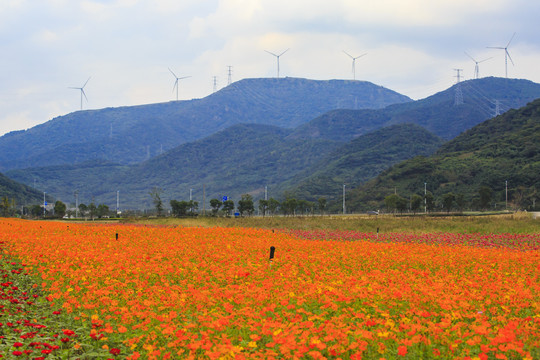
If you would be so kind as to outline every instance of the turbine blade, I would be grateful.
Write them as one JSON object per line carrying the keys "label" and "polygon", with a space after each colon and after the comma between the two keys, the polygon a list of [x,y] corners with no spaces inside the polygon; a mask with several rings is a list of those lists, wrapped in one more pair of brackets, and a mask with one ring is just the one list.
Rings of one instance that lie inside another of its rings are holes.
{"label": "turbine blade", "polygon": [[176,87],[177,89],[178,83],[178,79],[177,77],[173,86],[172,92],[176,91],[175,90]]}
{"label": "turbine blade", "polygon": [[352,59],[354,60],[354,57],[349,54],[345,51],[343,50],[344,53]]}
{"label": "turbine blade", "polygon": [[505,49],[507,55],[511,62],[514,67],[515,65],[507,49]]}
{"label": "turbine blade", "polygon": [[507,49],[508,47],[512,41],[516,34],[515,31],[511,38],[506,47]]}
{"label": "turbine blade", "polygon": [[290,48],[288,48],[288,49],[281,53],[279,56],[281,56],[286,53],[286,52],[290,50]]}
{"label": "turbine blade", "polygon": [[503,47],[488,47],[486,48],[497,49],[506,49]]}
{"label": "turbine blade", "polygon": [[368,54],[366,53],[363,54],[355,58],[356,59],[360,58]]}
{"label": "turbine blade", "polygon": [[477,62],[473,57],[466,52],[464,52],[469,58],[475,62]]}
{"label": "turbine blade", "polygon": [[84,97],[88,103],[88,99],[85,93],[83,88],[79,89],[81,90],[81,92],[84,96]]}
{"label": "turbine blade", "polygon": [[178,78],[178,80],[187,79],[185,78],[189,78],[192,76],[186,76]]}
{"label": "turbine blade", "polygon": [[487,58],[478,62],[479,63],[480,63],[484,62],[493,58],[494,57],[491,57]]}
{"label": "turbine blade", "polygon": [[171,73],[171,75],[172,73],[174,77],[177,78],[176,74],[169,68],[168,68]]}
{"label": "turbine blade", "polygon": [[266,52],[276,57],[277,57],[279,56],[275,54],[266,50],[263,50]]}
{"label": "turbine blade", "polygon": [[89,77],[87,81],[86,81],[82,87],[83,88],[84,88],[90,79],[92,77]]}

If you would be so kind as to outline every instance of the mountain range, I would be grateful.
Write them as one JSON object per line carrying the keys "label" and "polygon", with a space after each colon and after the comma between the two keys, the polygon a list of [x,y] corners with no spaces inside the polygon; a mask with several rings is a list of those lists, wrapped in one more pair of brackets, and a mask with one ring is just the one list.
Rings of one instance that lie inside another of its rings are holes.
{"label": "mountain range", "polygon": [[[434,153],[443,142],[491,117],[493,112],[521,106],[532,99],[540,98],[540,85],[524,80],[486,78],[460,83],[447,90],[422,100],[412,102],[408,98],[372,84],[359,82],[318,82],[300,79],[258,79],[246,80],[232,85],[255,88],[269,82],[279,88],[282,80],[292,87],[287,93],[301,92],[308,87],[319,94],[304,97],[323,101],[326,89],[340,87],[346,89],[325,102],[326,106],[331,107],[336,98],[350,99],[349,86],[357,85],[370,91],[348,104],[352,107],[362,105],[373,109],[347,110],[332,110],[322,115],[317,114],[305,104],[299,95],[289,101],[270,91],[260,103],[251,95],[245,95],[235,101],[245,110],[230,122],[254,116],[252,121],[229,126],[200,139],[183,143],[145,161],[112,161],[106,157],[65,164],[62,160],[56,165],[15,169],[5,172],[9,177],[27,184],[37,180],[39,187],[67,202],[72,202],[74,190],[78,190],[82,201],[104,202],[110,205],[115,203],[116,192],[120,190],[123,207],[134,208],[152,208],[149,192],[154,188],[162,188],[165,202],[169,199],[185,199],[192,190],[195,200],[202,201],[204,187],[207,203],[210,198],[225,195],[238,199],[245,192],[260,198],[268,185],[269,196],[279,198],[286,194],[306,199],[313,199],[324,196],[330,199],[337,198],[343,183],[355,187],[376,176],[392,165],[397,166],[403,160],[420,155],[424,158]],[[186,118],[204,113],[205,131],[210,132],[219,127],[218,122],[209,121],[208,114],[215,110],[214,116],[225,110],[201,107],[200,101],[216,105],[217,101],[206,98],[190,102],[176,102],[143,106],[127,110],[123,108],[101,110],[134,112],[156,110],[164,123],[175,123],[174,117],[168,117],[156,109],[194,106],[193,113],[185,109]],[[79,130],[75,127],[62,130],[62,119],[47,125],[55,128],[55,134]],[[8,146],[18,134],[8,134],[0,139],[0,146]],[[74,116],[73,127],[80,122],[79,115],[90,116],[91,112],[78,112],[65,117]],[[148,125],[142,131],[149,137],[155,137],[153,128]],[[54,158],[57,152],[50,150],[41,154]],[[228,90],[239,96],[239,89],[234,87]],[[291,113],[277,118],[278,111]],[[384,101],[394,104],[384,107]],[[219,92],[211,96],[225,96]],[[70,151],[63,149],[60,155]],[[221,119],[229,116],[221,114]]]}
{"label": "mountain range", "polygon": [[504,114],[488,120],[468,130],[442,146],[436,153],[429,157],[420,156],[404,161],[389,168],[373,179],[351,191],[347,196],[350,210],[357,211],[381,208],[385,197],[395,193],[408,199],[413,194],[424,195],[424,189],[430,192],[440,201],[446,193],[461,194],[467,207],[478,207],[480,188],[485,187],[491,192],[492,199],[490,207],[497,203],[505,207],[507,200],[517,207],[523,209],[533,205],[539,199],[540,179],[540,98],[519,109],[509,111]]}
{"label": "mountain range", "polygon": [[133,164],[144,161],[182,144],[204,138],[233,125],[243,123],[252,123],[278,126],[285,128],[294,128],[330,110],[341,108],[383,108],[393,103],[411,102],[410,98],[369,82],[339,80],[321,81],[293,78],[275,79],[247,79],[239,81],[203,99],[126,107],[79,111],[55,118],[45,123],[26,130],[12,132],[0,137],[0,171],[40,166],[76,164],[91,160],[104,160],[122,164]]}

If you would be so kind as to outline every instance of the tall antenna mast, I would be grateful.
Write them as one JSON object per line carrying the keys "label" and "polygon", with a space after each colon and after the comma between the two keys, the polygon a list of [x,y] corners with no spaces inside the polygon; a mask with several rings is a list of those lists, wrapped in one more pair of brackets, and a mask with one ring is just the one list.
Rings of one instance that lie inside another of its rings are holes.
{"label": "tall antenna mast", "polygon": [[461,72],[464,70],[462,69],[454,69],[457,73],[456,77],[457,79],[457,84],[455,90],[455,101],[454,105],[457,106],[462,105],[463,103],[463,95],[460,82],[461,82]]}
{"label": "tall antenna mast", "polygon": [[504,50],[505,54],[505,75],[507,79],[508,77],[508,60],[509,58],[513,66],[515,66],[513,61],[508,51],[508,48],[513,39],[516,34],[517,33],[514,33],[511,38],[507,45],[504,47],[488,47],[488,48]]}
{"label": "tall antenna mast", "polygon": [[352,66],[353,80],[355,80],[355,65],[356,59],[360,58],[368,54],[366,53],[365,53],[359,56],[355,57],[354,57],[343,50],[344,53],[352,59]]}
{"label": "tall antenna mast", "polygon": [[291,49],[289,49],[285,50],[285,51],[278,55],[271,52],[264,50],[268,53],[276,57],[277,61],[277,78],[281,77],[280,76],[280,65],[279,58],[289,50]]}
{"label": "tall antenna mast", "polygon": [[232,82],[232,66],[228,66],[228,83],[226,84],[230,85]]}
{"label": "tall antenna mast", "polygon": [[213,92],[215,93],[217,90],[217,76],[213,76]]}

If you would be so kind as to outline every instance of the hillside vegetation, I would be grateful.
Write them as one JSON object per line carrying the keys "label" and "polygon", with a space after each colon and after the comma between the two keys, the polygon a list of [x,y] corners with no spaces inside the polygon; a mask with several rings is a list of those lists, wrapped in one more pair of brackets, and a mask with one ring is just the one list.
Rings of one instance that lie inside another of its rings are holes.
{"label": "hillside vegetation", "polygon": [[[512,206],[518,208],[528,208],[539,200],[538,193],[540,186],[540,99],[520,109],[511,111],[483,123],[467,131],[444,145],[431,157],[416,157],[393,166],[374,179],[354,190],[349,195],[351,208],[357,211],[382,207],[384,198],[397,190],[398,194],[408,199],[412,194],[424,195],[424,182],[428,190],[435,195],[440,209],[442,195],[447,193],[462,194],[465,200],[465,207],[478,207],[495,208],[497,202],[500,209],[506,205],[506,184],[508,184],[508,199]],[[481,207],[479,191],[483,187],[488,190],[489,203]]]}
{"label": "hillside vegetation", "polygon": [[27,130],[13,132],[0,137],[0,171],[18,168],[82,163],[91,160],[102,160],[122,164],[133,164],[147,160],[181,144],[204,138],[236,124],[251,123],[271,125],[287,128],[293,128],[331,110],[338,108],[382,108],[391,104],[411,101],[408,97],[368,82],[339,80],[321,81],[292,78],[277,79],[247,79],[239,81],[205,98],[186,101],[174,101],[166,103],[80,111],[56,118]]}
{"label": "hillside vegetation", "polygon": [[[392,105],[380,110],[334,110],[323,115],[304,125],[298,127],[289,137],[296,138],[317,138],[330,139],[336,141],[347,141],[361,135],[379,128],[401,123],[413,123],[421,126],[436,135],[446,140],[450,140],[464,131],[494,116],[498,106],[500,112],[504,112],[512,108],[519,108],[540,97],[540,85],[527,80],[523,80],[496,78],[483,78],[463,82],[444,91],[424,99],[408,103]],[[456,93],[458,85],[463,95],[463,104],[456,104]]]}

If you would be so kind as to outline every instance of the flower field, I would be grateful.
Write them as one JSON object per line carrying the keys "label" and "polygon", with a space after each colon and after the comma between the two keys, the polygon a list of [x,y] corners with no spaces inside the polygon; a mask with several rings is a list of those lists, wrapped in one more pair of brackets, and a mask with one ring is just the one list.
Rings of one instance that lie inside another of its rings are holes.
{"label": "flower field", "polygon": [[[238,228],[164,227],[72,224],[0,219],[0,354],[3,358],[60,359],[272,358],[353,359],[540,359],[540,234],[386,234],[320,231],[316,232]],[[274,260],[269,263],[269,248],[276,247]]]}

